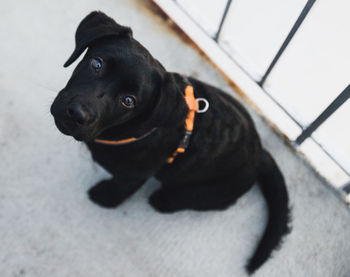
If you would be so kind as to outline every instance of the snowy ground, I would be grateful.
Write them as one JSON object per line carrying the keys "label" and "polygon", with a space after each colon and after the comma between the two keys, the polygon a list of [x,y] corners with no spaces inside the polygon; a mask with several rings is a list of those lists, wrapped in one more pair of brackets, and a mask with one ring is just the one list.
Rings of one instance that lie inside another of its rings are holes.
{"label": "snowy ground", "polygon": [[[121,23],[133,27],[134,35],[170,70],[190,74],[235,94],[214,68],[189,45],[179,38],[162,19],[150,11],[148,1],[127,0],[45,1],[14,1],[6,0],[1,3],[0,17],[1,49],[0,86],[1,99],[0,104],[0,276],[5,277],[23,276],[40,277],[62,277],[157,276],[161,277],[194,276],[210,277],[245,276],[244,265],[261,235],[266,221],[265,202],[256,186],[226,212],[183,212],[172,215],[163,215],[154,211],[147,203],[147,197],[158,185],[155,180],[151,180],[129,200],[117,209],[109,210],[103,209],[91,203],[85,193],[87,189],[101,179],[109,177],[107,173],[91,161],[90,155],[84,145],[64,136],[58,132],[49,113],[49,107],[58,90],[64,86],[73,68],[65,69],[61,67],[74,48],[74,32],[80,20],[89,12],[96,9],[104,11]],[[284,143],[254,112],[250,110],[253,116],[265,147],[271,151],[285,174],[293,208],[293,231],[280,250],[274,253],[274,257],[257,272],[255,276],[349,277],[350,231],[348,224],[350,217],[349,210],[334,192],[297,156]]]}

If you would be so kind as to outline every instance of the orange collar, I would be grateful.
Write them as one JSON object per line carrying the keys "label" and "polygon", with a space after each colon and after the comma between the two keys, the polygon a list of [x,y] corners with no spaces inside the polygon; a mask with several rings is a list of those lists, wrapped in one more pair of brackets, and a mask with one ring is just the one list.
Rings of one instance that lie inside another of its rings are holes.
{"label": "orange collar", "polygon": [[[204,112],[208,109],[209,105],[207,100],[202,98],[195,99],[194,94],[193,86],[187,85],[185,89],[185,98],[189,111],[189,112],[185,121],[185,134],[177,149],[175,151],[172,156],[168,158],[167,162],[172,163],[175,157],[180,153],[184,153],[189,143],[190,138],[192,134],[194,124],[195,114],[197,112]],[[137,138],[133,137],[125,139],[115,141],[111,140],[107,140],[97,139],[94,140],[96,143],[108,145],[121,145],[131,143],[142,139],[154,132],[158,128],[153,128],[152,130],[141,136]],[[203,110],[199,110],[199,101],[203,101],[206,105]]]}
{"label": "orange collar", "polygon": [[110,140],[96,139],[94,140],[96,143],[108,145],[122,145],[127,144],[133,142],[135,142],[142,139],[146,137],[152,133],[157,130],[157,128],[153,128],[145,134],[137,138],[133,137],[125,139],[114,141],[116,140]]}

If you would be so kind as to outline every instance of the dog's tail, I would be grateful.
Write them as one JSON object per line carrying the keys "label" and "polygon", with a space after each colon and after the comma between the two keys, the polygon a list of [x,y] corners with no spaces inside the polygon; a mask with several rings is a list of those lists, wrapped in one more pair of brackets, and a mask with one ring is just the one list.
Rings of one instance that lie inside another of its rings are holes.
{"label": "dog's tail", "polygon": [[279,246],[283,236],[290,232],[289,226],[290,214],[288,199],[288,194],[283,176],[276,163],[268,152],[264,151],[262,155],[262,160],[259,171],[258,181],[262,192],[267,202],[269,216],[266,228],[254,254],[249,261],[246,268],[249,274],[253,273],[257,269],[270,257],[272,251]]}

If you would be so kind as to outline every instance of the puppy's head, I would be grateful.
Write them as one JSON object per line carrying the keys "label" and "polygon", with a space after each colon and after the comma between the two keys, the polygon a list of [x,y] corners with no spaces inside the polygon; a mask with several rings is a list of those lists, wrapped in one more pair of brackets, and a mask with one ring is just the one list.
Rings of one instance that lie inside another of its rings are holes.
{"label": "puppy's head", "polygon": [[160,63],[152,57],[150,53],[133,38],[131,29],[118,24],[112,19],[100,12],[91,12],[79,25],[76,32],[76,48],[64,66],[68,66],[72,63],[87,49],[85,56],[75,69],[65,88],[60,91],[51,107],[51,111],[58,129],[64,134],[73,136],[77,140],[89,141],[97,137],[107,129],[134,121],[138,117],[150,112],[158,102],[167,73]]}

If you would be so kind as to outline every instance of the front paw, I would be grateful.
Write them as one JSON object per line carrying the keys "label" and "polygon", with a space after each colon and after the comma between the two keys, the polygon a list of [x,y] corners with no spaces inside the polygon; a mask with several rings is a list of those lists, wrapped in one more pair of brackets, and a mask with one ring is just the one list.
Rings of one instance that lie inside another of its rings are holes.
{"label": "front paw", "polygon": [[156,191],[150,196],[149,201],[150,204],[153,208],[162,213],[173,213],[173,212],[181,210],[176,204],[171,197],[171,194],[168,193],[161,189]]}
{"label": "front paw", "polygon": [[119,205],[122,201],[118,197],[117,193],[116,184],[110,180],[105,180],[100,182],[90,189],[89,188],[88,194],[90,199],[95,203],[103,207],[109,208],[113,208]]}

